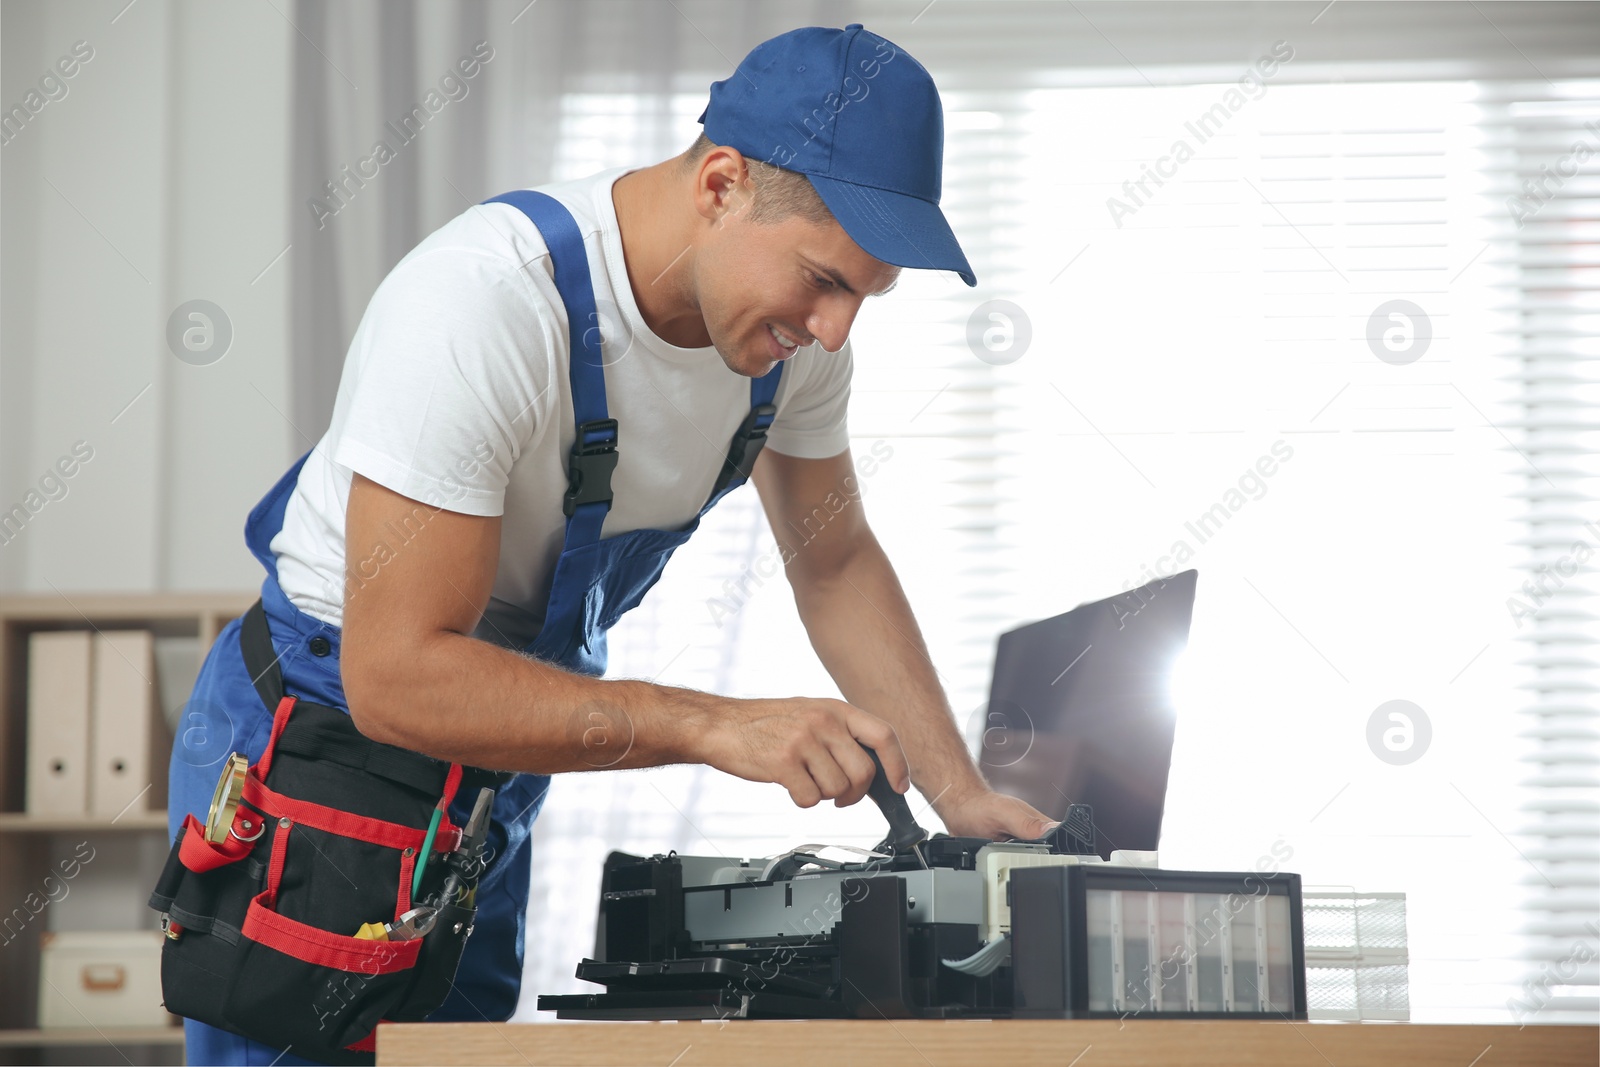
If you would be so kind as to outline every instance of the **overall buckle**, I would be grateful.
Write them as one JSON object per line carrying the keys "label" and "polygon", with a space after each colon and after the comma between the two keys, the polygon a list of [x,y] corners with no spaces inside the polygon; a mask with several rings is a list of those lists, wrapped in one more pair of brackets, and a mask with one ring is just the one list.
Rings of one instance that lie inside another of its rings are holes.
{"label": "overall buckle", "polygon": [[771,403],[762,403],[753,407],[742,422],[732,439],[722,468],[713,486],[708,503],[714,502],[738,478],[741,482],[749,478],[757,459],[765,444],[767,431],[775,416],[776,406]]}
{"label": "overall buckle", "polygon": [[[578,426],[569,461],[569,487],[564,497],[564,514],[572,518],[578,505],[599,502],[609,505],[613,497],[611,487],[611,478],[618,460],[617,443],[618,420],[607,418],[583,423]],[[597,433],[606,435],[604,440],[588,442],[589,435]]]}
{"label": "overall buckle", "polygon": [[765,443],[767,431],[776,413],[776,406],[770,402],[754,406],[741,424],[732,442],[727,460],[744,480],[750,477],[756,460]]}

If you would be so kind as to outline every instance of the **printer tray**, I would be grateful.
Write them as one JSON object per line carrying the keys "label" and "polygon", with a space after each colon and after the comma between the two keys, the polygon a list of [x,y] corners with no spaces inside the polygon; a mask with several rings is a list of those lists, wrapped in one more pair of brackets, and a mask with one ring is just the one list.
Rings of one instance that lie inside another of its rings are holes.
{"label": "printer tray", "polygon": [[654,992],[723,989],[750,994],[776,993],[830,1000],[831,991],[826,983],[795,976],[721,957],[697,957],[665,961],[639,962],[583,960],[578,966],[575,977],[607,987],[608,991],[645,991]]}
{"label": "printer tray", "polygon": [[687,989],[683,990],[639,991],[593,994],[539,995],[536,1006],[541,1011],[556,1010],[558,1020],[626,1020],[713,1019],[846,1018],[848,1014],[840,1003],[808,997],[761,992],[751,993],[727,989]]}

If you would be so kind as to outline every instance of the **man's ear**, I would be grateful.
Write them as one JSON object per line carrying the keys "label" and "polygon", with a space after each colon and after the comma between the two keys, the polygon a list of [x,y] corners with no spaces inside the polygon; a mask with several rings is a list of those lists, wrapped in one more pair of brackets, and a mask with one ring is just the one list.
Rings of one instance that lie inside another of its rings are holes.
{"label": "man's ear", "polygon": [[748,166],[742,154],[732,147],[716,146],[706,153],[697,172],[694,198],[697,212],[708,221],[720,226],[730,218],[741,215],[748,210],[753,201],[753,189]]}

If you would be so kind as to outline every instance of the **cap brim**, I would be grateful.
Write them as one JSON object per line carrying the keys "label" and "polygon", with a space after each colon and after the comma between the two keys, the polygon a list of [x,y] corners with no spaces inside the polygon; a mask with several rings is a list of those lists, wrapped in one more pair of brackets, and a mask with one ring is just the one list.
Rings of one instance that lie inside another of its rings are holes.
{"label": "cap brim", "polygon": [[957,273],[968,286],[976,286],[976,278],[952,230],[938,205],[917,197],[856,184],[808,173],[808,179],[848,235],[867,253],[888,264],[914,269],[948,270]]}

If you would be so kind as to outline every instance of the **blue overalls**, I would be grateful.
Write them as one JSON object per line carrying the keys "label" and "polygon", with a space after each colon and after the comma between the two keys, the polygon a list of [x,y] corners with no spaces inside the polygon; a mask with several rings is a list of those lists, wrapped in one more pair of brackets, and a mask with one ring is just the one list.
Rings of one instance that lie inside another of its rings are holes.
{"label": "blue overalls", "polygon": [[[638,603],[659,577],[671,553],[690,538],[703,515],[729,491],[746,481],[776,411],[774,401],[783,365],[751,383],[751,410],[733,439],[725,465],[700,513],[682,530],[641,529],[603,539],[600,532],[611,502],[610,477],[616,463],[617,423],[608,417],[599,331],[580,327],[598,321],[583,239],[571,215],[558,201],[530,189],[487,200],[511,204],[524,212],[545,237],[569,324],[569,369],[578,434],[570,456],[564,546],[555,568],[543,628],[524,652],[576,672],[600,677],[606,666],[606,630]],[[502,1021],[514,1012],[519,998],[531,863],[530,832],[549,786],[549,776],[519,773],[495,797],[489,846],[492,861],[478,888],[476,928],[463,953],[452,994],[429,1021]],[[255,763],[266,746],[272,723],[242,663],[239,619],[224,628],[207,656],[181,720],[169,770],[169,834],[175,839],[188,812],[205,815],[225,755],[236,750]],[[347,711],[339,667],[340,629],[297,609],[278,585],[270,543],[282,526],[285,510],[306,457],[302,456],[250,513],[245,530],[247,544],[267,571],[261,595],[287,691],[304,699]],[[192,1020],[184,1020],[189,1064],[309,1064],[315,1062]],[[467,821],[471,799],[463,794],[449,813],[459,825]]]}

